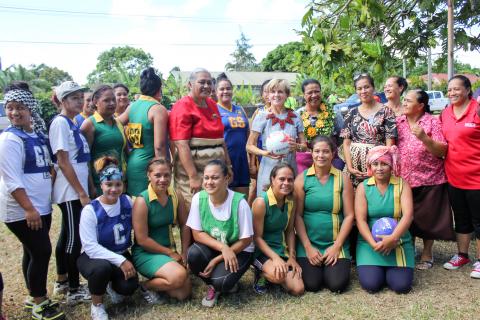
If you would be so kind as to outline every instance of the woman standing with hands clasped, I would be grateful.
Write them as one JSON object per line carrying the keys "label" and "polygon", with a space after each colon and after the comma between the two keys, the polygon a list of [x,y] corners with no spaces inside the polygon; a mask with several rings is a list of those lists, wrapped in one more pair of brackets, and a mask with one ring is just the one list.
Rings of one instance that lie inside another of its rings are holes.
{"label": "woman standing with hands clasped", "polygon": [[111,157],[101,157],[94,163],[98,174],[102,191],[102,195],[93,201],[83,209],[80,224],[80,234],[84,252],[80,256],[77,262],[81,274],[87,279],[89,289],[92,295],[91,316],[93,320],[109,320],[103,302],[103,297],[106,291],[110,296],[112,303],[121,303],[126,295],[132,295],[138,286],[138,277],[128,250],[131,245],[132,217],[132,200],[126,195],[122,195],[123,190],[122,173],[118,165],[118,159]]}
{"label": "woman standing with hands clasped", "polygon": [[204,190],[193,196],[191,207],[187,222],[193,233],[194,244],[189,248],[187,258],[189,267],[193,274],[198,275],[208,286],[207,292],[202,301],[202,306],[211,307],[215,305],[220,294],[236,291],[238,282],[250,265],[254,247],[252,240],[253,233],[252,220],[252,214],[243,194],[234,192],[228,189],[229,176],[227,167],[221,160],[212,160],[205,167],[203,177],[203,184]]}
{"label": "woman standing with hands clasped", "polygon": [[313,165],[297,177],[295,183],[295,192],[297,199],[297,212],[295,226],[298,238],[297,245],[297,253],[298,261],[302,269],[302,274],[306,290],[315,292],[325,287],[334,292],[343,292],[349,284],[351,263],[349,243],[347,239],[354,221],[353,198],[353,188],[349,178],[336,168],[332,164],[336,150],[336,145],[330,137],[319,136],[311,142],[312,149]]}
{"label": "woman standing with hands clasped", "polygon": [[253,202],[254,236],[256,247],[254,265],[259,271],[256,275],[254,289],[259,293],[264,293],[266,288],[259,282],[262,276],[272,283],[279,284],[289,293],[295,296],[303,295],[304,287],[302,279],[302,270],[296,260],[294,223],[295,219],[295,204],[293,196],[294,171],[292,167],[284,162],[273,167],[270,176],[270,188]]}
{"label": "woman standing with hands clasped", "polygon": [[67,293],[67,303],[71,304],[90,300],[90,295],[87,289],[80,285],[79,273],[76,262],[81,252],[81,244],[79,232],[80,217],[83,207],[90,203],[88,192],[88,164],[90,160],[90,150],[86,140],[74,122],[74,118],[82,109],[84,101],[84,89],[71,80],[63,83],[55,89],[55,96],[61,108],[61,113],[52,120],[49,132],[50,144],[56,159],[55,163],[56,177],[53,188],[53,202],[58,205],[62,213],[62,221],[61,230],[56,249],[57,279],[53,290],[54,294]]}
{"label": "woman standing with hands clasped", "polygon": [[49,234],[52,208],[50,198],[52,189],[51,168],[51,160],[48,148],[48,140],[41,130],[44,126],[37,112],[37,103],[27,85],[23,84],[7,91],[4,97],[6,115],[11,124],[0,136],[0,219],[22,244],[23,248],[22,270],[29,297],[25,302],[25,307],[32,309],[32,319],[65,319],[64,314],[58,308],[58,304],[47,298],[47,280],[49,260],[51,255],[51,244]]}

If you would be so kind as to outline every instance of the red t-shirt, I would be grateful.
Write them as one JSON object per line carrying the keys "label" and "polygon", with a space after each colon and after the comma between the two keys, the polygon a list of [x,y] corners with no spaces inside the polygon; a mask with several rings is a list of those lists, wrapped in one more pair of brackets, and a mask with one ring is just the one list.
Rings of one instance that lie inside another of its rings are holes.
{"label": "red t-shirt", "polygon": [[214,139],[223,138],[224,130],[221,117],[218,110],[216,102],[209,98],[207,98],[207,108],[198,107],[191,96],[186,96],[175,102],[169,115],[169,131],[171,140],[189,140],[192,138],[197,138]]}
{"label": "red t-shirt", "polygon": [[463,115],[457,119],[453,111],[453,106],[449,105],[442,113],[440,117],[442,124],[442,130],[448,144],[448,149],[445,161],[445,169],[447,176],[448,182],[455,187],[462,189],[480,189],[480,118],[477,114],[478,103],[472,98]]}

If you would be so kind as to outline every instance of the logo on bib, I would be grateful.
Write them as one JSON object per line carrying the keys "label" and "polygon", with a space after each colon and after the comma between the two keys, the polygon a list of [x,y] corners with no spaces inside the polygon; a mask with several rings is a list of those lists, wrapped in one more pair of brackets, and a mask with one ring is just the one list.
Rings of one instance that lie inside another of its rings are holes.
{"label": "logo on bib", "polygon": [[476,124],[474,123],[467,123],[469,122],[465,123],[465,127],[471,128],[475,128],[476,126]]}

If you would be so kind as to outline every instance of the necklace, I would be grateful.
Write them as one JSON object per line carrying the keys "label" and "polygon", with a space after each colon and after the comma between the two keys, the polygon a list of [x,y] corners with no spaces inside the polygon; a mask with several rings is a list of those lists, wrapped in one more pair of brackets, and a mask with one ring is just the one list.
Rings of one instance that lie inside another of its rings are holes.
{"label": "necklace", "polygon": [[287,115],[286,119],[281,119],[276,116],[273,112],[271,112],[267,115],[266,120],[271,119],[272,126],[278,123],[279,123],[281,129],[284,130],[285,128],[286,123],[293,125],[294,123],[293,119],[297,117],[295,113],[293,111],[289,110],[287,113]]}

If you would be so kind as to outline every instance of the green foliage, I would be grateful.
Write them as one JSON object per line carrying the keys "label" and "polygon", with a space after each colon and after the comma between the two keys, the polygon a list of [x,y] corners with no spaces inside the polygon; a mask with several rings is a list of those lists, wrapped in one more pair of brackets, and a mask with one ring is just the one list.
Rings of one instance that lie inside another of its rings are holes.
{"label": "green foliage", "polygon": [[225,65],[225,69],[228,71],[254,71],[258,69],[258,64],[257,66],[256,60],[253,54],[249,50],[253,47],[249,43],[249,38],[248,40],[242,31],[239,41],[238,39],[236,42],[236,49],[231,55],[233,58],[233,62],[230,62]]}
{"label": "green foliage", "polygon": [[45,92],[39,92],[35,97],[37,100],[39,104],[39,109],[40,115],[45,121],[47,125],[48,125],[55,116],[59,113],[56,106],[52,103],[51,99],[53,92],[49,91]]}
{"label": "green foliage", "polygon": [[419,89],[427,90],[427,85],[424,81],[420,76],[412,76],[407,79],[409,87],[409,88],[414,89],[418,88]]}
{"label": "green foliage", "polygon": [[130,88],[138,88],[139,84],[139,76],[141,71],[153,64],[153,57],[148,53],[141,49],[128,46],[122,47],[115,47],[103,52],[99,55],[97,64],[95,70],[90,73],[87,77],[89,84],[102,83],[116,83],[120,82],[125,84]]}
{"label": "green foliage", "polygon": [[480,80],[478,80],[472,84],[472,91],[475,92],[479,87],[480,89]]}
{"label": "green foliage", "polygon": [[[173,104],[183,96],[187,95],[188,91],[187,86],[183,82],[181,78],[176,78],[171,72],[167,79],[163,82],[162,93],[162,104],[169,109],[170,109]],[[181,71],[179,70],[173,69],[171,71]]]}
{"label": "green foliage", "polygon": [[448,92],[447,91],[448,85],[447,81],[443,80],[441,80],[440,83],[432,83],[432,90],[440,91],[444,93]]}
{"label": "green foliage", "polygon": [[301,71],[303,62],[308,58],[309,52],[305,45],[301,42],[290,42],[285,44],[277,46],[274,50],[270,51],[265,58],[261,61],[260,66],[262,71],[294,72],[298,72]]}
{"label": "green foliage", "polygon": [[254,94],[253,90],[251,85],[246,86],[243,84],[239,86],[234,88],[233,96],[232,101],[233,99],[234,104],[242,106],[253,105],[254,105],[259,102],[260,102],[260,97]]}
{"label": "green foliage", "polygon": [[[402,73],[402,57],[408,57],[407,65],[414,67],[415,60],[425,55],[427,48],[439,45],[446,49],[446,2],[438,0],[404,0],[400,1],[384,0],[317,0],[311,2],[302,20],[302,29],[299,33],[302,37],[308,55],[297,68],[298,71],[320,80],[324,89],[341,94],[353,91],[352,80],[354,75],[363,72],[368,72],[374,77],[376,84],[381,84],[389,75]],[[455,26],[456,48],[480,50],[480,38],[469,34],[468,30],[480,23],[480,5],[472,6],[469,0],[455,1]]]}
{"label": "green foliage", "polygon": [[41,64],[37,66],[32,66],[32,71],[35,76],[39,79],[45,80],[48,84],[52,86],[56,86],[60,85],[63,81],[69,81],[73,80],[70,74],[67,72],[57,68],[58,67],[51,67],[44,64]]}

